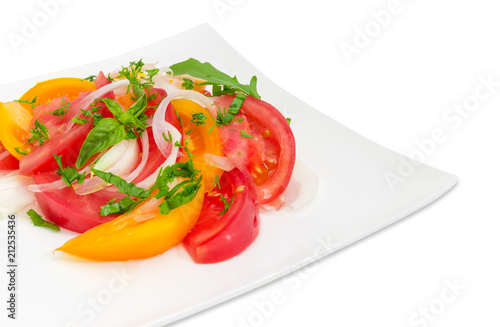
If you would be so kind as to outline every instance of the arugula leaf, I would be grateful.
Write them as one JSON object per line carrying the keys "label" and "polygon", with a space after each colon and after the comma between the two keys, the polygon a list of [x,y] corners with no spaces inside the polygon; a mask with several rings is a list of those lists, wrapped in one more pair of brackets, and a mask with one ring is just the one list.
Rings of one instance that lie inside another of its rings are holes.
{"label": "arugula leaf", "polygon": [[71,186],[72,182],[76,180],[77,180],[79,185],[83,183],[85,178],[85,174],[84,173],[80,174],[75,168],[76,167],[69,167],[63,168],[61,157],[62,156],[57,156],[56,154],[52,154],[58,164],[60,168],[57,170],[57,174],[60,175],[62,180],[68,185],[66,186]]}
{"label": "arugula leaf", "polygon": [[104,118],[89,132],[81,148],[76,164],[76,168],[81,169],[89,159],[95,154],[101,152],[125,139],[127,135],[125,128],[120,122],[112,118]]}
{"label": "arugula leaf", "polygon": [[45,227],[56,231],[60,231],[60,227],[56,224],[52,222],[43,219],[41,215],[38,214],[35,210],[31,209],[27,212],[27,213],[30,218],[35,226]]}
{"label": "arugula leaf", "polygon": [[199,78],[207,82],[199,83],[199,85],[214,85],[213,91],[214,95],[225,94],[234,94],[237,90],[256,98],[260,99],[260,95],[258,94],[256,86],[257,80],[256,76],[252,77],[249,85],[239,83],[236,77],[232,77],[220,71],[207,62],[203,63],[195,59],[191,58],[189,59],[170,66],[174,76],[186,74],[196,78]]}
{"label": "arugula leaf", "polygon": [[124,194],[140,198],[146,198],[151,196],[151,191],[136,186],[135,184],[126,182],[125,180],[120,177],[108,172],[104,172],[93,168],[90,170],[97,176],[102,179],[106,182],[114,185],[118,187],[118,192]]}

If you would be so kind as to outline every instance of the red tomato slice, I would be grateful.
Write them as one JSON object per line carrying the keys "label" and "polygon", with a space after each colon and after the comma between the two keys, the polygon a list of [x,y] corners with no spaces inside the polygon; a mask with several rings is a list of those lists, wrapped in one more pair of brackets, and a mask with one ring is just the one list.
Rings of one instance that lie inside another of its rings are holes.
{"label": "red tomato slice", "polygon": [[20,174],[28,176],[40,172],[45,172],[57,170],[59,167],[53,156],[55,154],[62,157],[62,162],[64,166],[75,166],[79,153],[79,151],[87,135],[92,128],[92,124],[89,123],[73,127],[68,133],[59,134],[36,150],[25,156],[21,157],[20,162]]}
{"label": "red tomato slice", "polygon": [[[219,129],[223,144],[223,150],[230,160],[234,162],[236,166],[252,180],[257,192],[257,201],[261,204],[267,204],[273,202],[286,188],[290,180],[294,165],[296,152],[294,136],[286,119],[275,107],[261,100],[247,96],[243,103],[240,112],[229,126]],[[229,107],[235,96],[223,96],[214,101],[221,109]]]}
{"label": "red tomato slice", "polygon": [[0,141],[0,170],[15,170],[19,169],[19,161],[6,150],[4,146],[3,146]]}
{"label": "red tomato slice", "polygon": [[106,85],[111,83],[101,70],[94,80],[94,84],[96,88],[97,89],[98,89]]}
{"label": "red tomato slice", "polygon": [[[215,263],[229,259],[239,254],[251,244],[258,234],[259,216],[255,192],[245,175],[236,168],[229,172],[225,172],[220,179],[220,188],[216,188],[205,196],[202,210],[197,223],[183,241],[184,247],[196,263]],[[221,193],[228,203],[233,200],[228,210],[222,215],[219,214],[226,208],[221,199]]]}
{"label": "red tomato slice", "polygon": [[[119,215],[112,215],[103,217],[98,214],[102,205],[115,198],[120,200],[125,196],[122,194],[103,190],[83,196],[77,195],[71,187],[45,192],[39,192],[35,193],[38,203],[44,214],[45,218],[55,223],[64,228],[80,233],[84,232],[91,228],[116,218]],[[62,178],[54,172],[48,172],[33,175],[35,184],[43,184],[52,182]]]}

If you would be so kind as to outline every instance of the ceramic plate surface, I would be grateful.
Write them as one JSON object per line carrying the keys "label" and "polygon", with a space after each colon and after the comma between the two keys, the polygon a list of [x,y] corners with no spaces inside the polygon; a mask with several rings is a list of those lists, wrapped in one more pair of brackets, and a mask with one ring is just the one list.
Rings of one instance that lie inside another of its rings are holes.
{"label": "ceramic plate surface", "polygon": [[[256,240],[244,253],[229,261],[211,265],[198,265],[193,263],[183,248],[177,247],[159,256],[146,260],[130,262],[99,263],[76,259],[60,253],[52,254],[53,250],[76,235],[68,230],[57,233],[33,227],[31,222],[20,216],[17,220],[18,306],[18,320],[5,322],[10,326],[161,326],[197,312],[265,284],[352,243],[406,216],[428,204],[449,190],[458,181],[455,176],[424,165],[411,164],[415,171],[402,170],[404,182],[398,182],[393,190],[387,182],[387,172],[397,174],[405,158],[364,138],[299,100],[270,81],[230,46],[210,26],[202,25],[196,28],[149,46],[115,58],[38,78],[2,86],[0,92],[0,100],[16,99],[36,82],[48,78],[66,76],[86,77],[100,71],[111,71],[140,58],[145,62],[159,62],[159,66],[166,66],[193,57],[201,61],[207,61],[230,75],[237,75],[241,81],[249,81],[251,76],[257,75],[259,91],[263,99],[271,103],[291,118],[297,144],[297,158],[319,176],[319,189],[314,199],[301,209],[262,213],[260,233]],[[6,248],[6,236],[2,233],[2,248]],[[6,277],[3,273],[1,285],[6,285]],[[2,217],[0,223],[6,226],[6,217]]]}

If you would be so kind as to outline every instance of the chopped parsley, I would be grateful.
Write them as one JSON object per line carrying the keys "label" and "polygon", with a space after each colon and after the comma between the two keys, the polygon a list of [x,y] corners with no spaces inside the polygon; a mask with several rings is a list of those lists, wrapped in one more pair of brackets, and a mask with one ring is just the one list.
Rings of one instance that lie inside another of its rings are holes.
{"label": "chopped parsley", "polygon": [[51,114],[60,118],[61,119],[69,110],[73,110],[69,108],[70,102],[65,100],[67,99],[63,95],[61,103],[61,107],[52,112],[45,113],[47,114]]}
{"label": "chopped parsley", "polygon": [[183,83],[180,85],[183,87],[187,90],[193,90],[195,86],[195,82],[194,84],[193,80],[187,78],[183,78]]}
{"label": "chopped parsley", "polygon": [[221,193],[220,198],[224,205],[224,210],[219,213],[218,215],[224,215],[228,210],[232,204],[234,200],[234,193],[233,193],[231,201],[228,202],[224,196]]}
{"label": "chopped parsley", "polygon": [[30,108],[33,108],[37,106],[36,103],[37,96],[36,96],[31,100],[13,100],[20,103],[23,103],[28,104],[32,107]]}
{"label": "chopped parsley", "polygon": [[246,138],[253,138],[253,136],[249,134],[244,130],[240,130],[240,134],[241,132],[240,136]]}
{"label": "chopped parsley", "polygon": [[95,75],[91,75],[82,79],[93,82],[96,78],[97,76]]}
{"label": "chopped parsley", "polygon": [[23,155],[27,155],[28,153],[28,151],[27,150],[23,151],[22,152],[20,147],[15,147],[14,149],[18,154]]}
{"label": "chopped parsley", "polygon": [[28,139],[28,144],[35,144],[37,140],[39,142],[39,146],[43,146],[44,142],[49,140],[48,129],[44,124],[44,123],[36,119],[34,125],[35,123],[35,127],[30,130],[31,135]]}
{"label": "chopped parsley", "polygon": [[207,124],[206,123],[207,116],[204,114],[200,112],[196,112],[192,115],[192,119],[191,121],[198,126],[203,125]]}

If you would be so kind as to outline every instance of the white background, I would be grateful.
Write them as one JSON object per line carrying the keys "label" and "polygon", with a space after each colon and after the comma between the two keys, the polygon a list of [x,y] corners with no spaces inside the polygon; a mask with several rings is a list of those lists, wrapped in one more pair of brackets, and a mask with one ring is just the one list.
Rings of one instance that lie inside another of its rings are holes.
{"label": "white background", "polygon": [[[458,175],[460,182],[452,191],[431,205],[390,227],[324,259],[309,269],[293,274],[293,283],[283,279],[173,324],[177,327],[205,326],[242,327],[241,320],[255,326],[499,326],[500,289],[498,201],[500,120],[500,86],[496,85],[472,111],[465,111],[463,118],[448,111],[465,102],[472,105],[481,78],[500,82],[500,22],[497,5],[492,0],[456,1],[404,0],[393,2],[387,0],[321,1],[208,0],[204,1],[66,1],[31,35],[22,35],[23,27],[43,10],[38,1],[1,2],[0,9],[0,84],[61,70],[108,58],[144,46],[203,23],[208,22],[245,57],[276,83],[334,119],[374,141],[400,153],[410,155],[439,128],[445,135],[435,147],[429,145],[423,158],[427,164]],[[383,16],[383,26],[371,15],[391,7],[394,14]],[[350,44],[356,52],[347,57],[341,50],[341,44]],[[15,33],[27,42],[15,46],[8,39]],[[271,307],[269,303],[276,292],[284,293],[285,297]],[[459,283],[457,295],[449,290],[449,283]],[[371,35],[363,38],[359,31],[369,27]],[[322,139],[319,131],[318,138],[328,152],[328,140]],[[417,315],[430,306],[428,318]],[[20,308],[20,314],[29,314],[29,308]]]}

